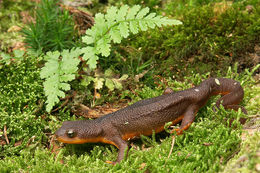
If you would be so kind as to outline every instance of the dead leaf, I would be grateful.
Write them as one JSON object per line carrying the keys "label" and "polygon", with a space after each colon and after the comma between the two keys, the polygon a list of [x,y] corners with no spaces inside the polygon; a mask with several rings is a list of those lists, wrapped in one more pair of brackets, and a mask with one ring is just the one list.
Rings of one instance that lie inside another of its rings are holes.
{"label": "dead leaf", "polygon": [[8,29],[7,33],[8,32],[16,32],[21,31],[22,28],[18,26],[14,26],[16,25],[12,26]]}
{"label": "dead leaf", "polygon": [[203,145],[208,146],[212,145],[214,143],[203,143]]}
{"label": "dead leaf", "polygon": [[125,107],[129,104],[125,103],[117,103],[113,104],[106,104],[102,106],[97,106],[93,108],[90,108],[83,104],[79,104],[78,107],[72,112],[75,113],[77,115],[82,116],[88,118],[97,118],[105,115],[116,111],[120,109],[121,108]]}
{"label": "dead leaf", "polygon": [[12,50],[21,50],[26,51],[26,44],[22,42],[15,42],[12,46]]}
{"label": "dead leaf", "polygon": [[31,16],[30,17],[29,11],[22,11],[21,13],[20,11],[20,15],[22,18],[22,22],[25,24],[31,23],[31,22],[35,23],[35,19]]}
{"label": "dead leaf", "polygon": [[141,170],[145,168],[146,167],[146,163],[143,163],[141,164],[139,169]]}
{"label": "dead leaf", "polygon": [[260,163],[257,163],[255,167],[256,170],[259,171],[260,171]]}
{"label": "dead leaf", "polygon": [[189,152],[185,158],[186,159],[191,155]]}
{"label": "dead leaf", "polygon": [[247,161],[248,159],[247,155],[243,155],[239,157],[237,161],[239,163]]}
{"label": "dead leaf", "polygon": [[222,2],[216,3],[214,5],[214,13],[217,15],[219,15],[223,13],[231,7],[232,7],[233,2],[229,1],[228,2],[224,1],[226,2]]}
{"label": "dead leaf", "polygon": [[22,140],[15,142],[14,146],[16,147],[21,145],[22,144]]}
{"label": "dead leaf", "polygon": [[5,140],[0,138],[0,145],[2,146],[7,144]]}

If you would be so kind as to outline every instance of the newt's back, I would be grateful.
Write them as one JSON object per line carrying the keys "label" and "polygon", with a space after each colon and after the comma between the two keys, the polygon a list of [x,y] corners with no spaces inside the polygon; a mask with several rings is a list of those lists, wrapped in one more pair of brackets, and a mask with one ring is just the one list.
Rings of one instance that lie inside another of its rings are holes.
{"label": "newt's back", "polygon": [[157,97],[144,100],[137,102],[132,105],[117,111],[107,116],[102,117],[102,122],[106,123],[109,122],[123,134],[126,133],[137,133],[133,136],[139,136],[140,134],[149,135],[153,132],[151,131],[154,130],[157,132],[162,131],[164,126],[166,122],[174,121],[174,120],[179,118],[184,112],[186,107],[187,107],[192,103],[189,97],[186,93],[188,91],[180,91],[180,92],[163,95]]}

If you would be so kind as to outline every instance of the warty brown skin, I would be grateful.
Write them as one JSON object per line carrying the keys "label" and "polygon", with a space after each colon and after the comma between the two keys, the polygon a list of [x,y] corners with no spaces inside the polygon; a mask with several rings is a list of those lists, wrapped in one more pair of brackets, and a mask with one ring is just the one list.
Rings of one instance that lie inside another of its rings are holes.
{"label": "warty brown skin", "polygon": [[55,134],[58,140],[65,143],[78,144],[92,142],[101,142],[115,145],[119,150],[118,156],[116,162],[109,162],[113,164],[118,163],[124,158],[124,152],[129,149],[126,141],[142,135],[151,135],[154,131],[157,133],[163,131],[165,123],[172,122],[174,125],[182,120],[180,128],[175,130],[179,135],[184,130],[188,129],[192,122],[194,121],[196,114],[200,108],[204,106],[210,97],[214,95],[223,95],[215,104],[218,109],[221,103],[225,109],[236,109],[241,108],[244,113],[247,113],[244,107],[237,105],[242,101],[244,94],[243,88],[241,87],[240,83],[232,79],[222,78],[209,78],[197,86],[183,91],[174,92],[170,89],[166,89],[163,95],[156,97],[139,101],[131,105],[112,113],[106,115],[94,120],[68,121],[64,122],[61,128],[57,130]]}

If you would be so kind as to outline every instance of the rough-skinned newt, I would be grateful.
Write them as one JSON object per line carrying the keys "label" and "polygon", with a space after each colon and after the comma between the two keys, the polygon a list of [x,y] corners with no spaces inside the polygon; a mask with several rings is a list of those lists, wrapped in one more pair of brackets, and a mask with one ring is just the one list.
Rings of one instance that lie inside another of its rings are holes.
{"label": "rough-skinned newt", "polygon": [[154,132],[157,133],[164,130],[165,123],[171,122],[175,124],[182,121],[179,129],[176,129],[178,135],[184,130],[188,129],[191,124],[194,120],[196,114],[200,108],[204,106],[210,97],[214,95],[222,95],[222,97],[217,100],[216,105],[218,109],[221,103],[225,109],[233,109],[237,110],[239,107],[245,114],[246,111],[244,107],[237,105],[242,101],[244,94],[243,88],[241,87],[240,83],[234,80],[225,78],[209,78],[197,86],[183,91],[174,92],[170,89],[166,89],[163,95],[156,97],[139,101],[131,105],[117,111],[96,119],[92,120],[66,121],[63,123],[61,128],[57,130],[55,134],[58,140],[61,142],[73,144],[79,144],[93,142],[101,142],[115,145],[119,150],[118,156],[116,162],[109,162],[114,164],[120,162],[124,157],[124,152],[128,153],[128,145],[126,141],[142,135],[150,135]]}

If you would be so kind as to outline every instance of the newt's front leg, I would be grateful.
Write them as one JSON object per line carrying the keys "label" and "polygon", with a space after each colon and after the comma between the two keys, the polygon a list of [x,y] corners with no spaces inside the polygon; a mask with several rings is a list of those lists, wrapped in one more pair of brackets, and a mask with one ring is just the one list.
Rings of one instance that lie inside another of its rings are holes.
{"label": "newt's front leg", "polygon": [[243,106],[237,105],[242,101],[244,94],[241,90],[241,92],[232,92],[223,96],[217,100],[216,104],[216,108],[215,107],[213,107],[213,111],[217,111],[216,110],[217,107],[219,109],[221,103],[223,105],[225,109],[232,109],[237,111],[240,107],[241,109],[241,111],[245,114],[247,114],[247,111]]}
{"label": "newt's front leg", "polygon": [[112,140],[116,145],[115,146],[119,149],[118,154],[117,160],[115,161],[106,161],[106,163],[112,164],[114,165],[124,159],[125,152],[126,152],[126,156],[127,158],[129,147],[128,149],[128,145],[127,142],[123,140],[120,136],[114,136]]}
{"label": "newt's front leg", "polygon": [[197,112],[198,111],[198,107],[195,105],[191,105],[191,106],[187,108],[186,112],[184,113],[180,128],[172,130],[171,132],[172,134],[175,130],[177,132],[177,136],[178,135],[182,134],[183,131],[188,129],[194,120]]}

